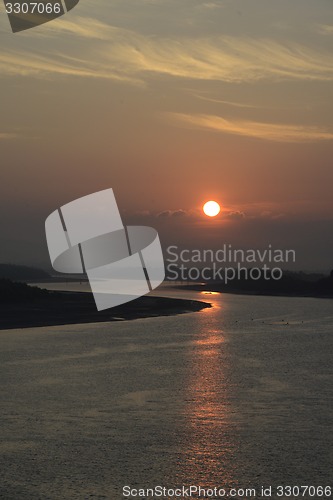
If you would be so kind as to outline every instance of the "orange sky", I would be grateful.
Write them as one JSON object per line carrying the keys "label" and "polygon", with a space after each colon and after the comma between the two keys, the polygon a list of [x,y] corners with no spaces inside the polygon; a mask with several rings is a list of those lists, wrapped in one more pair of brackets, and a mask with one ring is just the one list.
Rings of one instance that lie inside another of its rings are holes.
{"label": "orange sky", "polygon": [[[300,247],[300,266],[329,268],[332,254],[333,182],[332,158],[333,154],[333,20],[331,3],[325,0],[266,1],[132,0],[82,0],[75,9],[62,18],[29,31],[13,35],[3,9],[0,17],[1,49],[0,53],[1,101],[0,145],[1,151],[1,215],[3,246],[1,260],[44,260],[46,249],[39,250],[43,237],[41,228],[46,215],[62,204],[94,191],[112,187],[125,217],[160,224],[159,213],[183,210],[186,223],[182,231],[184,241],[195,245],[199,230],[205,232],[209,245],[223,237],[248,245],[254,233],[263,245],[278,234],[283,245]],[[201,226],[193,214],[208,199],[217,199],[224,207],[220,227]],[[165,223],[161,230],[166,241],[174,239],[175,223]],[[9,241],[26,244],[28,255],[21,254]],[[317,242],[316,251],[311,246],[313,241]]]}

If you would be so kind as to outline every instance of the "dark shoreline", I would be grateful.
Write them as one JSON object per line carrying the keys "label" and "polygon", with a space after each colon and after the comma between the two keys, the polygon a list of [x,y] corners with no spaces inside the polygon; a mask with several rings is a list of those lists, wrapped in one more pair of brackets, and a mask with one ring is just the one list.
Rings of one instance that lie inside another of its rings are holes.
{"label": "dark shoreline", "polygon": [[144,296],[126,304],[102,311],[97,311],[92,295],[84,292],[48,292],[46,296],[33,300],[27,300],[18,303],[8,302],[0,304],[0,330],[55,326],[70,324],[79,324],[103,322],[120,321],[160,316],[167,316],[199,311],[203,309],[211,307],[211,304],[200,301],[148,296]]}

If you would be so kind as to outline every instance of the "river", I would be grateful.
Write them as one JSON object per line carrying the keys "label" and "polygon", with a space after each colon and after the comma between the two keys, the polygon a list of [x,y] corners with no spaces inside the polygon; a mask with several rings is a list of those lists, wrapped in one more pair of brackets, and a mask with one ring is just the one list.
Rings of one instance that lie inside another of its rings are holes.
{"label": "river", "polygon": [[[2,397],[1,496],[4,500],[55,499],[123,499],[122,487],[145,488],[161,485],[170,488],[193,485],[209,488],[217,487],[254,488],[283,485],[326,485],[330,483],[332,467],[332,395],[333,309],[331,299],[262,297],[221,294],[205,294],[184,290],[165,291],[164,295],[204,300],[212,303],[214,307],[195,313],[108,323],[50,327],[0,332]],[[274,488],[272,498],[278,498]],[[318,498],[306,495],[301,498]]]}

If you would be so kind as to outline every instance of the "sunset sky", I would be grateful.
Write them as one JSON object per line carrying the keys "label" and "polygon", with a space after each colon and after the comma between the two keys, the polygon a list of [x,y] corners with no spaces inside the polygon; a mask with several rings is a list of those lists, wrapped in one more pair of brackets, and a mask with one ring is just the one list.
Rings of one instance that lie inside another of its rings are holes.
{"label": "sunset sky", "polygon": [[[44,219],[63,203],[99,190],[113,187],[125,223],[141,223],[157,227],[164,245],[216,248],[224,243],[253,248],[269,246],[297,249],[297,269],[326,270],[333,268],[333,8],[331,0],[85,0],[81,0],[77,7],[63,17],[34,29],[13,35],[2,2],[0,14],[1,47],[0,51],[1,103],[0,146],[1,150],[0,261],[44,265],[48,263],[44,232]],[[218,201],[224,209],[216,219],[208,220],[201,212],[202,203],[211,199]]]}

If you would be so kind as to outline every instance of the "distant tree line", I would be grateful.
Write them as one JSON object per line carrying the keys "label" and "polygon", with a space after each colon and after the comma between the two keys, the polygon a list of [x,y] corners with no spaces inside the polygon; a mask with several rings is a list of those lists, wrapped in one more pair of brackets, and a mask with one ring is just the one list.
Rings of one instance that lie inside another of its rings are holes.
{"label": "distant tree line", "polygon": [[30,280],[35,280],[49,278],[49,274],[45,271],[37,268],[20,265],[6,264],[1,263],[0,266],[0,279],[6,279],[23,281]]}
{"label": "distant tree line", "polygon": [[[205,288],[211,291],[260,294],[265,295],[284,295],[307,296],[322,296],[333,297],[333,269],[328,276],[302,273],[284,272],[281,279],[276,280],[272,279],[252,279],[236,278],[227,282],[210,281],[205,283]],[[202,289],[203,284],[202,279],[197,282],[190,280],[179,280],[178,281],[183,283],[187,283],[190,288],[195,289]],[[168,281],[168,274],[166,278]],[[175,282],[174,278],[172,281]]]}

